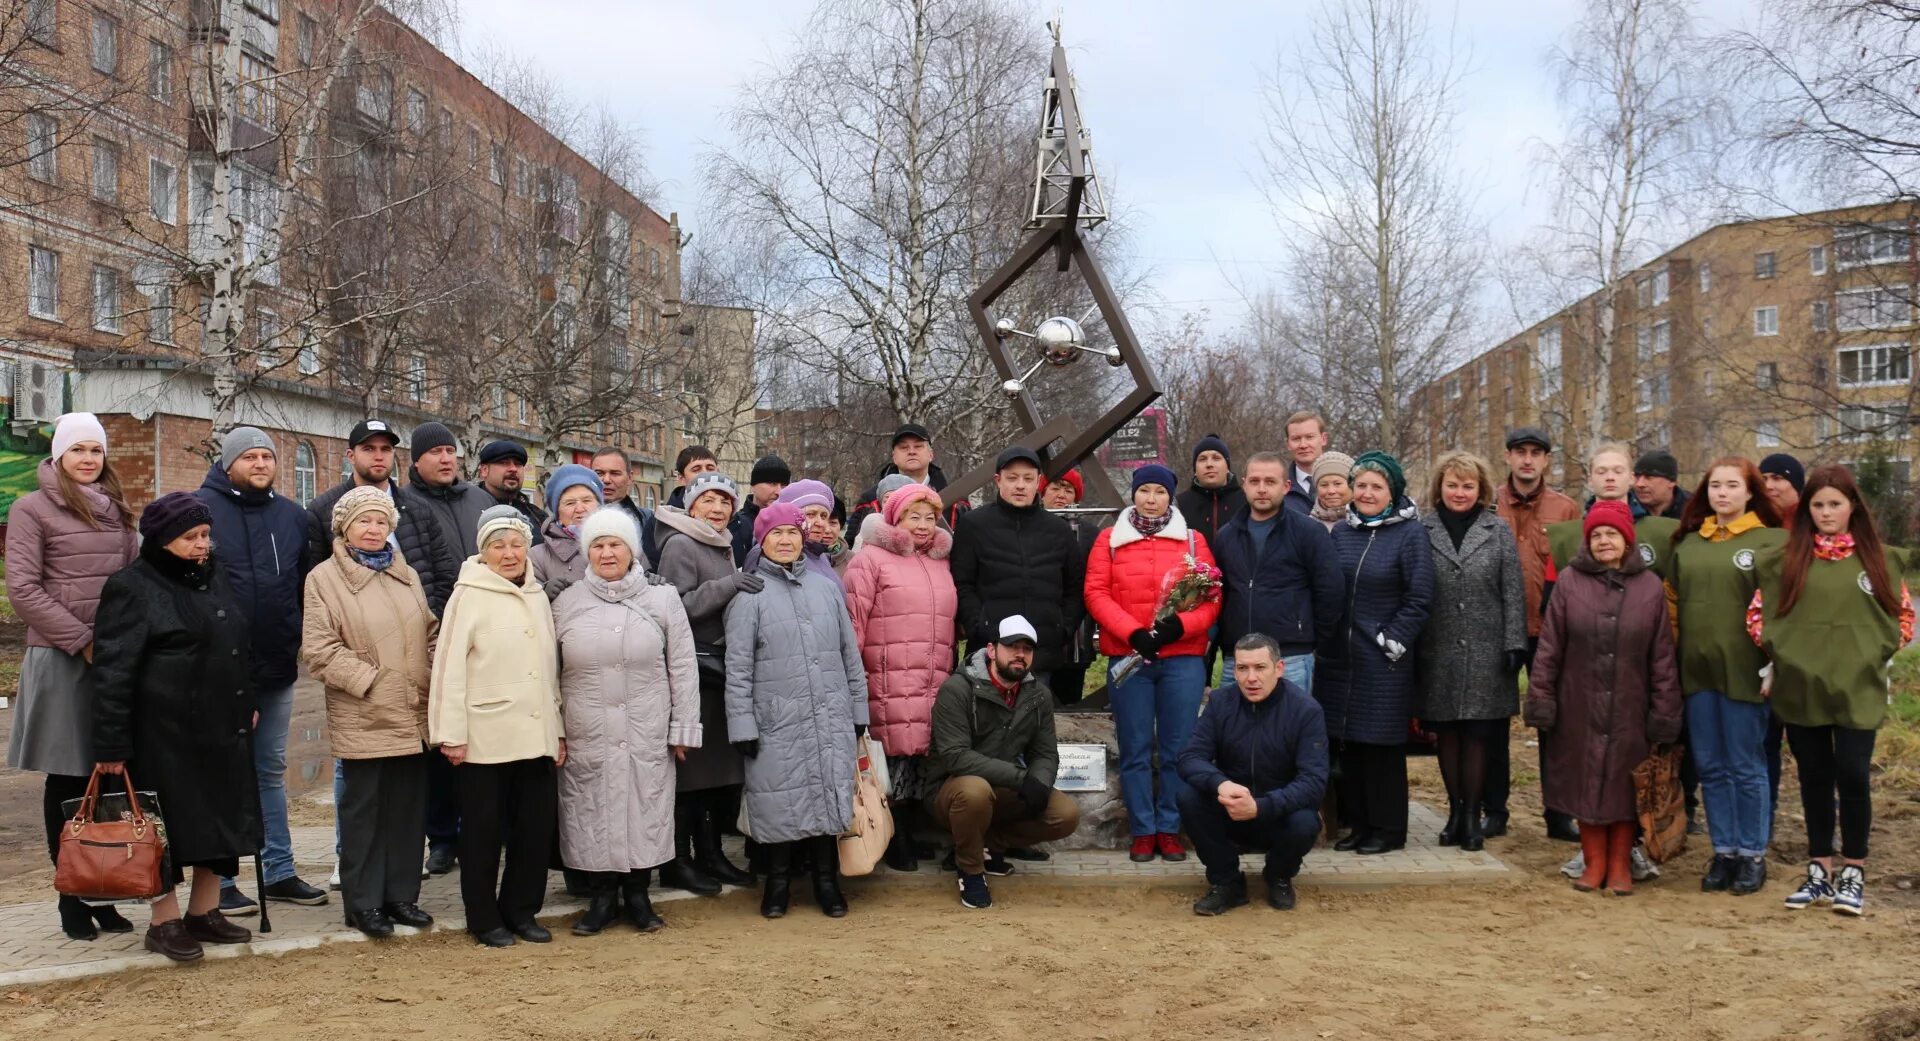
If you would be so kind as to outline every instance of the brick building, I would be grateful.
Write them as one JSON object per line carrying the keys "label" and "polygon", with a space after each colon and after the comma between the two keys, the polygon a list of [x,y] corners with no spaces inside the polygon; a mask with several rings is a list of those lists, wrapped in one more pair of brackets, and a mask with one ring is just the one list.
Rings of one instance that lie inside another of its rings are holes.
{"label": "brick building", "polygon": [[[518,439],[549,464],[616,444],[636,460],[636,497],[659,500],[683,438],[704,433],[683,414],[687,395],[667,393],[673,351],[746,350],[735,377],[752,381],[751,333],[722,345],[704,342],[706,324],[682,321],[678,217],[656,213],[625,186],[638,178],[633,158],[610,149],[591,160],[382,10],[351,32],[352,0],[23,0],[17,40],[0,40],[12,81],[1,87],[0,199],[0,353],[14,455],[32,455],[51,419],[66,410],[100,412],[112,438],[111,455],[135,503],[201,482],[221,390],[239,389],[228,417],[268,429],[281,445],[281,491],[303,501],[342,477],[347,430],[370,412],[404,428],[431,418],[448,423],[468,449],[496,436]],[[205,334],[222,242],[212,203],[227,196],[247,264],[246,310],[224,371],[220,343]],[[238,40],[238,75],[223,92],[219,72]],[[216,175],[231,178],[230,195],[215,189]]]}
{"label": "brick building", "polygon": [[1912,346],[1917,265],[1912,207],[1874,206],[1718,225],[1643,264],[1610,290],[1614,314],[1607,410],[1597,414],[1601,297],[1596,293],[1536,323],[1419,389],[1412,400],[1427,433],[1411,464],[1421,470],[1446,449],[1462,447],[1498,460],[1506,428],[1532,423],[1548,428],[1557,443],[1554,483],[1570,489],[1584,485],[1584,450],[1601,438],[1673,450],[1689,485],[1715,457],[1789,452],[1808,462],[1854,461],[1871,449],[1891,458],[1896,474],[1905,475],[1914,447]]}

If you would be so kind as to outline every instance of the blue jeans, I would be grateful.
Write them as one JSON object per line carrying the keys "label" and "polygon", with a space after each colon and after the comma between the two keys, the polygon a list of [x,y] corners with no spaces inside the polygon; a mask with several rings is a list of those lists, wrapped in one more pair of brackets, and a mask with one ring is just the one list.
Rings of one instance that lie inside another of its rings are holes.
{"label": "blue jeans", "polygon": [[[1206,682],[1205,661],[1199,655],[1180,655],[1148,663],[1111,691],[1110,698],[1119,748],[1121,789],[1133,837],[1180,832],[1179,791],[1186,787],[1174,765],[1195,727]],[[1154,761],[1156,750],[1160,767],[1156,772]]]}
{"label": "blue jeans", "polygon": [[[1293,683],[1311,696],[1315,661],[1315,655],[1310,653],[1282,657],[1283,678]],[[1223,677],[1223,684],[1231,676]]]}
{"label": "blue jeans", "polygon": [[1764,746],[1770,719],[1768,704],[1737,701],[1715,690],[1688,694],[1685,700],[1686,723],[1699,776],[1701,799],[1707,812],[1709,834],[1715,853],[1757,857],[1765,854],[1772,826],[1772,800]]}
{"label": "blue jeans", "polygon": [[[253,738],[253,751],[263,830],[262,866],[263,882],[269,885],[295,876],[289,827],[285,784],[286,760],[294,693],[291,686],[261,693],[258,704],[259,720]],[[224,887],[235,888],[235,880],[227,877],[222,883]]]}

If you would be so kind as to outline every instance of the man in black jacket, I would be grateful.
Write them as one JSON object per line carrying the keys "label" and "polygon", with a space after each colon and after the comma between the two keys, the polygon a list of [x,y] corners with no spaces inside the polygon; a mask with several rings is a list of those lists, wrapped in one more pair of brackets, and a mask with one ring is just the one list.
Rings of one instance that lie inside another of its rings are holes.
{"label": "man in black jacket", "polygon": [[996,501],[958,516],[950,565],[959,600],[958,620],[974,651],[986,646],[1000,620],[1019,613],[1031,622],[1038,636],[1033,671],[1045,677],[1069,661],[1068,646],[1084,615],[1085,562],[1070,524],[1045,510],[1038,501],[1041,461],[1033,450],[1013,446],[996,459]]}
{"label": "man in black jacket", "polygon": [[353,475],[312,500],[307,507],[307,532],[303,571],[309,571],[332,555],[332,508],[346,492],[357,486],[380,486],[393,496],[401,519],[389,539],[397,546],[407,564],[420,576],[429,607],[437,617],[450,596],[463,558],[442,536],[439,526],[423,507],[398,495],[399,487],[392,479],[398,436],[386,422],[371,418],[356,425],[349,436],[348,460]]}
{"label": "man in black jacket", "polygon": [[1345,584],[1331,537],[1320,522],[1283,506],[1289,489],[1287,460],[1274,453],[1261,453],[1249,458],[1243,483],[1248,502],[1219,532],[1212,551],[1223,574],[1218,644],[1230,648],[1248,634],[1264,633],[1277,643],[1287,678],[1305,689],[1311,689],[1315,648],[1335,635],[1342,614]]}
{"label": "man in black jacket", "polygon": [[[846,530],[858,535],[867,516],[880,511],[879,481],[898,473],[916,483],[926,484],[940,492],[949,483],[944,473],[934,460],[935,452],[932,436],[927,428],[917,423],[904,423],[896,431],[891,442],[889,463],[882,467],[874,484],[863,491],[845,525]],[[949,527],[956,522],[958,514],[969,508],[963,500],[951,505],[946,511]]]}
{"label": "man in black jacket", "polygon": [[1247,504],[1241,481],[1231,470],[1231,459],[1228,446],[1218,435],[1209,433],[1196,442],[1193,449],[1191,486],[1177,497],[1177,504],[1190,530],[1204,535],[1210,548],[1216,543],[1217,530]]}
{"label": "man in black jacket", "polygon": [[438,525],[442,536],[461,561],[476,554],[479,519],[482,513],[496,504],[493,496],[481,488],[462,479],[455,438],[447,427],[436,421],[418,425],[412,433],[409,446],[413,459],[409,483],[400,491],[398,499],[424,508],[424,515]]}
{"label": "man in black jacket", "polygon": [[543,542],[542,529],[547,519],[547,512],[529,498],[524,489],[525,470],[530,460],[525,448],[510,440],[500,439],[488,443],[480,449],[475,474],[475,481],[492,499],[495,504],[512,506],[525,517],[533,533],[532,545]]}
{"label": "man in black jacket", "polygon": [[1319,810],[1331,771],[1324,720],[1319,704],[1280,670],[1279,647],[1270,637],[1257,633],[1241,637],[1234,645],[1233,682],[1214,691],[1178,761],[1178,772],[1186,784],[1179,793],[1182,823],[1206,869],[1209,890],[1194,906],[1194,913],[1211,917],[1248,903],[1246,882],[1239,866],[1240,847],[1266,852],[1264,875],[1269,906],[1288,911],[1296,904],[1292,881],[1320,831]]}

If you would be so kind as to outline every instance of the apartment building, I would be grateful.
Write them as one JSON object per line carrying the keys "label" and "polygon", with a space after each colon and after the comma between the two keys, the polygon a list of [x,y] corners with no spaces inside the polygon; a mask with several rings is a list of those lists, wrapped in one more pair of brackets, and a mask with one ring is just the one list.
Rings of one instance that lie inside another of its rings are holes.
{"label": "apartment building", "polygon": [[[682,321],[678,217],[657,213],[631,191],[636,155],[595,140],[584,155],[384,10],[356,24],[354,0],[21,0],[25,14],[0,46],[10,78],[1,88],[0,215],[0,356],[9,413],[0,453],[25,462],[45,453],[48,423],[65,410],[100,412],[110,434],[112,457],[136,503],[201,482],[215,415],[267,429],[281,445],[281,491],[304,502],[346,473],[344,434],[368,413],[406,427],[431,418],[448,423],[469,447],[498,436],[519,439],[546,463],[578,459],[609,443],[635,457],[637,498],[663,499],[670,462],[691,429],[669,384],[674,352],[703,351],[706,324]],[[231,348],[204,330],[217,296],[222,257],[235,259],[246,296]],[[0,489],[0,508],[31,485],[30,469],[0,461],[17,488]],[[231,222],[216,221],[217,180],[230,181]]]}
{"label": "apartment building", "polygon": [[1905,473],[1913,454],[1913,350],[1916,270],[1914,210],[1907,206],[1870,206],[1717,225],[1655,258],[1609,288],[1566,307],[1418,389],[1412,400],[1427,432],[1413,465],[1421,470],[1443,451],[1460,446],[1498,460],[1506,428],[1526,424],[1544,426],[1556,441],[1555,484],[1574,489],[1584,483],[1583,452],[1601,439],[1626,441],[1641,449],[1667,446],[1681,462],[1683,481],[1692,483],[1713,458],[1789,452],[1808,462],[1854,461],[1870,449],[1892,458],[1897,473]]}

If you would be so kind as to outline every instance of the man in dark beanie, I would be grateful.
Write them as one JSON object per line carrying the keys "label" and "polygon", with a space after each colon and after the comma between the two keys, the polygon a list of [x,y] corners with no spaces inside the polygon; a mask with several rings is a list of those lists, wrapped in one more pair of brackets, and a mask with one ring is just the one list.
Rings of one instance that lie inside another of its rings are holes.
{"label": "man in dark beanie", "polygon": [[1232,472],[1230,450],[1218,434],[1208,433],[1193,445],[1191,485],[1177,496],[1176,503],[1190,529],[1202,534],[1210,545],[1215,541],[1218,530],[1247,503],[1238,476]]}
{"label": "man in dark beanie", "polygon": [[[225,435],[220,456],[195,494],[212,515],[213,556],[225,575],[234,598],[248,624],[251,670],[259,716],[252,747],[264,835],[262,848],[263,892],[267,899],[306,905],[325,904],[326,892],[302,880],[295,871],[288,820],[285,784],[286,756],[302,632],[303,583],[307,515],[297,503],[276,493],[277,449],[272,437],[256,427],[240,426]],[[227,915],[252,915],[258,908],[229,877],[222,880],[220,910]]]}
{"label": "man in dark beanie", "polygon": [[1634,496],[1649,516],[1677,519],[1681,517],[1690,495],[1687,491],[1678,487],[1679,470],[1677,461],[1671,453],[1663,449],[1653,449],[1642,454],[1634,464],[1633,473]]}
{"label": "man in dark beanie", "polygon": [[778,456],[769,455],[756,461],[750,473],[750,493],[736,514],[737,524],[731,526],[734,543],[734,560],[737,565],[745,561],[747,555],[755,546],[751,536],[755,518],[761,510],[775,501],[788,484],[792,483],[792,473],[787,463]]}
{"label": "man in dark beanie", "polygon": [[1791,529],[1805,482],[1804,466],[1797,458],[1785,453],[1774,453],[1764,458],[1759,465],[1767,497],[1778,511],[1785,525]]}
{"label": "man in dark beanie", "polygon": [[525,448],[512,440],[500,439],[489,442],[481,448],[477,460],[476,481],[496,504],[511,505],[526,518],[534,534],[532,544],[538,545],[542,540],[541,530],[547,519],[546,511],[530,500],[524,489],[525,472],[529,462],[529,456]]}

